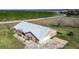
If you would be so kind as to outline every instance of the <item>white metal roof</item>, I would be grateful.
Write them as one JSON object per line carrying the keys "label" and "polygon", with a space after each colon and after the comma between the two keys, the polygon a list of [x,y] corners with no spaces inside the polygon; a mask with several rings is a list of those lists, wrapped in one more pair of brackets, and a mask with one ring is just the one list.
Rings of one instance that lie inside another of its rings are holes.
{"label": "white metal roof", "polygon": [[17,30],[19,30],[25,33],[28,32],[30,32],[33,33],[40,41],[43,37],[44,39],[45,34],[49,31],[50,28],[43,26],[30,23],[26,22],[22,22],[18,24],[13,27]]}

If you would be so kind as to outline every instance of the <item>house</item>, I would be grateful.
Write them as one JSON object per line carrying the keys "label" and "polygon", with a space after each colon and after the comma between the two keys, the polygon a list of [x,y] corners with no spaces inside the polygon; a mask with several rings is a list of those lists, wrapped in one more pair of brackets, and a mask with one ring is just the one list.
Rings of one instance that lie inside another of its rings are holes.
{"label": "house", "polygon": [[22,21],[22,22],[19,23],[13,27],[15,34],[16,34],[20,37],[24,39],[20,41],[26,42],[24,41],[28,40],[31,40],[37,43],[42,43],[54,36],[55,36],[57,31],[54,29],[53,29],[43,26],[31,23]]}

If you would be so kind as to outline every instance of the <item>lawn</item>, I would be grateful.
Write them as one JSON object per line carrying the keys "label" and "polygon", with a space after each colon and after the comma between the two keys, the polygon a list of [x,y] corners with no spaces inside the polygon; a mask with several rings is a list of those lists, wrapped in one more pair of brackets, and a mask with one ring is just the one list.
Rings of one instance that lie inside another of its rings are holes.
{"label": "lawn", "polygon": [[6,11],[8,10],[3,10],[1,11],[0,12],[0,21],[7,21],[11,20],[9,21],[16,20],[26,20],[24,19],[28,20],[26,19],[32,19],[45,17],[49,17],[57,15],[55,12],[47,12],[35,11],[29,11],[17,10],[12,10]]}
{"label": "lawn", "polygon": [[[75,49],[79,49],[79,28],[70,27],[66,27],[60,26],[62,27],[56,26],[50,26],[53,28],[57,29],[59,33],[60,32],[63,34],[57,34],[57,37],[61,38],[68,41],[68,43],[69,44],[65,45],[64,49],[73,49],[71,48]],[[70,32],[73,32],[73,36],[70,36],[66,35]]]}
{"label": "lawn", "polygon": [[13,37],[13,31],[8,27],[6,28],[0,28],[0,48],[2,49],[6,48],[4,49],[9,49],[16,48],[14,49],[19,48],[24,48],[24,44],[21,44],[23,43]]}

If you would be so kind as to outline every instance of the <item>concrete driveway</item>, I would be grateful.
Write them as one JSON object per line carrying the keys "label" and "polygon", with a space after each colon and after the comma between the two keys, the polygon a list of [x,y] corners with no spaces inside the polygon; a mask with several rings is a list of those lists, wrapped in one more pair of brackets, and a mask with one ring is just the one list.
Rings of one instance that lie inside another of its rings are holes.
{"label": "concrete driveway", "polygon": [[68,42],[68,41],[61,39],[60,39],[56,37],[52,38],[54,39],[49,39],[49,40],[42,44],[38,44],[34,42],[30,41],[31,42],[26,42],[26,46],[23,48],[28,49],[54,49],[63,48]]}

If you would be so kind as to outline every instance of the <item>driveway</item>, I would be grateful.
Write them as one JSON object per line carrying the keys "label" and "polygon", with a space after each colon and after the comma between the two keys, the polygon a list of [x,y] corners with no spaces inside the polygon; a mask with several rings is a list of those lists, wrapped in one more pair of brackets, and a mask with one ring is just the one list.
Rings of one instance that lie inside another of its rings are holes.
{"label": "driveway", "polygon": [[68,42],[68,41],[61,39],[60,39],[56,37],[52,38],[54,39],[50,39],[45,42],[47,43],[39,44],[38,44],[34,42],[30,41],[31,42],[26,42],[26,46],[23,48],[28,49],[54,49],[63,48]]}

